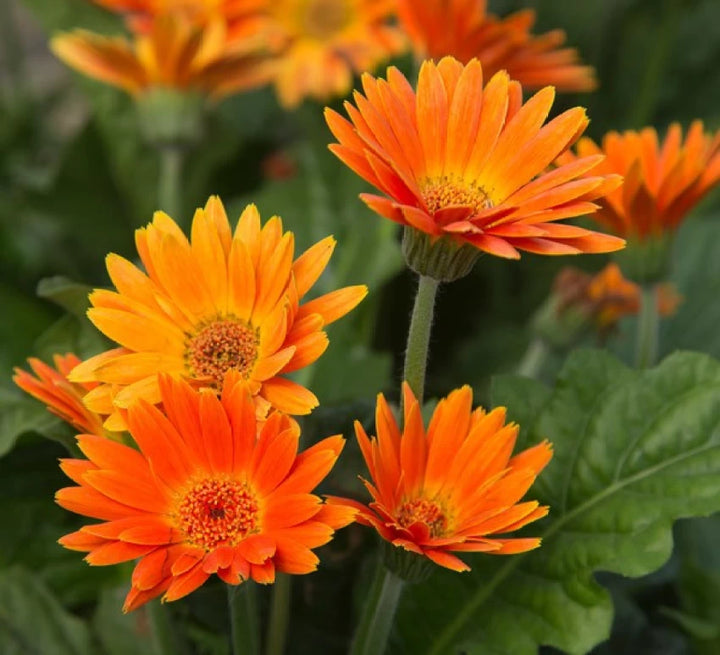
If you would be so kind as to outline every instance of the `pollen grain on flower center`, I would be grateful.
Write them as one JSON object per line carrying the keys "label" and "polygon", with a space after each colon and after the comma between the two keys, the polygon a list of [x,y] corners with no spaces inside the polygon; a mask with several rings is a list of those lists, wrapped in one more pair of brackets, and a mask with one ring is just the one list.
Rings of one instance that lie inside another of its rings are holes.
{"label": "pollen grain on flower center", "polygon": [[474,213],[492,207],[492,202],[483,188],[475,183],[458,182],[451,176],[446,175],[438,178],[428,178],[421,186],[423,200],[428,211],[432,214],[439,210],[452,206],[468,206],[472,208]]}
{"label": "pollen grain on flower center", "polygon": [[302,19],[303,31],[310,36],[322,40],[326,39],[341,31],[348,24],[350,17],[350,12],[347,0],[308,0],[305,4],[302,11]]}
{"label": "pollen grain on flower center", "polygon": [[418,522],[426,524],[430,531],[431,537],[437,537],[441,536],[446,532],[448,523],[447,517],[437,503],[421,498],[407,501],[400,506],[397,515],[397,520],[400,525],[406,528],[413,524]]}
{"label": "pollen grain on flower center", "polygon": [[184,495],[177,508],[178,527],[185,534],[187,541],[194,545],[209,551],[221,545],[233,545],[258,529],[259,504],[255,495],[247,483],[227,478],[208,478],[197,483]]}
{"label": "pollen grain on flower center", "polygon": [[259,340],[258,332],[245,322],[231,318],[210,322],[187,340],[185,355],[186,363],[192,375],[199,378],[210,378],[213,382],[213,386],[219,388],[227,371],[233,369],[237,371],[244,377],[248,377],[257,359]]}

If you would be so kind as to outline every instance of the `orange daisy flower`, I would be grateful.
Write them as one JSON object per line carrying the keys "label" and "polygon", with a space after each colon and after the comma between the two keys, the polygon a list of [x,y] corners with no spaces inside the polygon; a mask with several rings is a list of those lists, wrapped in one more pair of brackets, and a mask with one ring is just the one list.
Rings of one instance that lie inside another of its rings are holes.
{"label": "orange daisy flower", "polygon": [[55,369],[36,358],[29,358],[28,362],[35,376],[19,368],[15,368],[13,380],[18,387],[47,406],[48,410],[79,431],[102,436],[107,436],[103,426],[104,417],[89,409],[84,405],[83,400],[87,393],[97,386],[96,382],[80,383],[73,383],[68,380],[68,375],[81,361],[75,354],[69,353],[63,355],[57,354],[53,356]]}
{"label": "orange daisy flower", "polygon": [[227,23],[227,37],[230,42],[236,42],[257,34],[261,22],[258,17],[268,0],[94,0],[94,2],[114,12],[126,15],[128,25],[133,32],[145,33],[151,31],[154,18],[167,14],[183,15],[198,24],[202,24],[215,16],[222,16]]}
{"label": "orange daisy flower", "polygon": [[273,217],[262,227],[256,206],[247,206],[232,233],[223,205],[216,196],[194,214],[189,241],[174,221],[161,211],[147,227],[136,231],[136,245],[146,273],[115,253],[107,257],[107,269],[117,291],[97,290],[91,294],[88,316],[100,331],[123,347],[91,358],[73,370],[70,379],[80,382],[103,382],[84,399],[89,408],[111,414],[109,425],[124,425],[118,408],[126,408],[139,397],[155,404],[161,401],[157,373],[174,373],[199,386],[219,390],[228,370],[237,371],[260,402],[290,414],[308,414],[319,402],[309,390],[281,375],[303,368],[318,359],[329,343],[323,328],[352,310],[368,292],[364,285],[345,287],[299,304],[326,267],[336,243],[331,236],[323,239],[293,261],[294,233],[283,231],[281,218]]}
{"label": "orange daisy flower", "polygon": [[664,142],[660,143],[655,128],[647,127],[640,131],[610,132],[604,137],[601,148],[589,138],[582,138],[577,145],[577,158],[570,152],[564,153],[559,162],[564,165],[602,153],[606,158],[596,169],[604,174],[617,173],[625,177],[625,184],[599,201],[601,207],[593,218],[616,234],[641,241],[674,231],[693,207],[713,188],[720,183],[720,131],[713,135],[704,133],[703,124],[700,120],[692,123],[683,142],[682,127],[676,123],[670,126]]}
{"label": "orange daisy flower", "polygon": [[188,384],[162,375],[160,384],[164,413],[142,400],[128,408],[127,422],[138,449],[90,435],[78,435],[78,444],[88,459],[69,459],[61,461],[62,470],[78,485],[58,490],[56,502],[66,509],[103,522],[87,525],[59,540],[64,547],[88,553],[86,560],[93,565],[107,565],[138,559],[123,610],[130,611],[163,593],[163,600],[174,601],[194,591],[214,573],[229,584],[236,585],[250,579],[263,584],[273,583],[276,571],[301,575],[316,570],[319,558],[310,550],[330,541],[335,530],[353,521],[354,509],[323,504],[311,491],[331,470],[344,444],[341,436],[331,436],[298,455],[299,428],[293,420],[274,412],[261,428],[256,424],[254,404],[242,380],[228,381],[220,399],[210,391],[195,392]]}
{"label": "orange daisy flower", "polygon": [[296,107],[306,96],[322,101],[347,94],[352,87],[352,73],[372,70],[381,62],[402,51],[406,44],[400,31],[388,25],[387,21],[393,10],[394,0],[277,0],[267,5],[269,38],[279,56],[275,84],[280,101],[286,108]]}
{"label": "orange daisy flower", "polygon": [[536,17],[534,9],[521,10],[503,19],[487,13],[487,2],[483,0],[398,0],[397,10],[401,25],[408,34],[419,59],[431,58],[438,60],[445,56],[452,56],[465,63],[477,57],[488,77],[504,68],[511,77],[526,87],[537,88],[552,84],[562,91],[590,91],[597,87],[593,68],[579,64],[579,57],[575,48],[561,48],[566,38],[564,31],[558,29],[535,37],[530,33]]}
{"label": "orange daisy flower", "polygon": [[404,426],[402,433],[382,394],[378,396],[376,415],[377,438],[369,439],[360,423],[355,423],[356,436],[371,477],[365,484],[373,499],[369,506],[338,499],[333,502],[347,503],[359,510],[356,521],[375,528],[383,538],[393,545],[426,557],[441,566],[457,571],[469,570],[469,566],[451,552],[485,552],[495,554],[512,554],[526,551],[540,546],[539,538],[507,538],[502,536],[546,515],[549,509],[534,501],[518,502],[551,458],[551,445],[546,441],[511,458],[519,427],[514,424],[505,425],[506,408],[497,408],[487,414],[482,408],[472,409],[472,392],[468,385],[454,391],[438,403],[426,432],[423,425],[420,407],[408,384],[403,384]]}
{"label": "orange daisy flower", "polygon": [[222,18],[215,17],[200,25],[181,14],[165,14],[154,19],[147,34],[136,34],[133,43],[124,37],[109,37],[82,30],[56,36],[51,40],[51,48],[66,64],[91,77],[120,88],[135,96],[139,96],[150,90],[160,88],[200,93],[218,99],[226,95],[265,84],[270,78],[273,66],[257,49],[254,43],[248,50],[228,41],[227,25]]}
{"label": "orange daisy flower", "polygon": [[433,243],[443,238],[457,244],[467,244],[500,257],[519,258],[519,250],[551,255],[614,251],[624,246],[623,239],[556,222],[597,210],[594,201],[619,186],[621,177],[591,172],[603,157],[594,155],[546,173],[545,168],[573,143],[589,123],[583,108],[570,109],[543,126],[554,99],[554,90],[547,86],[523,104],[521,87],[503,72],[495,74],[483,90],[482,65],[475,59],[465,66],[453,58],[443,58],[439,63],[425,62],[420,70],[417,95],[397,68],[388,68],[387,81],[365,74],[362,79],[364,94],[355,93],[355,105],[345,104],[351,123],[327,108],[326,119],[339,143],[329,147],[343,162],[389,197],[364,194],[360,196],[376,213],[428,235]]}

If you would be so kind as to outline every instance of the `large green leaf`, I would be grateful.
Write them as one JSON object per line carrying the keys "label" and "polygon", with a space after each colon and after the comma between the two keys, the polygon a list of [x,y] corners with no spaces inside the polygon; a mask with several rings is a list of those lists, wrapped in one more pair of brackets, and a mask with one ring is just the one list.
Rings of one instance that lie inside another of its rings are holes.
{"label": "large green leaf", "polygon": [[596,571],[609,571],[635,577],[656,569],[669,557],[672,545],[671,525],[676,518],[708,514],[720,508],[720,363],[707,356],[690,353],[674,354],[653,370],[637,373],[601,351],[578,351],[569,358],[549,399],[543,403],[544,387],[519,378],[516,385],[506,378],[493,392],[493,405],[508,405],[510,418],[519,417],[527,423],[519,448],[548,437],[554,443],[555,457],[528,495],[552,506],[550,516],[528,532],[543,537],[543,547],[528,554],[505,558],[473,557],[471,574],[440,573],[425,584],[408,589],[399,617],[401,652],[430,655],[498,653],[520,655],[535,653],[540,645],[551,645],[573,654],[585,653],[609,635],[613,611],[610,596],[593,578]]}
{"label": "large green leaf", "polygon": [[32,573],[20,568],[0,569],[0,595],[3,599],[0,605],[0,652],[6,655],[90,655],[97,652],[92,646],[87,626],[80,620],[67,613],[47,588]]}

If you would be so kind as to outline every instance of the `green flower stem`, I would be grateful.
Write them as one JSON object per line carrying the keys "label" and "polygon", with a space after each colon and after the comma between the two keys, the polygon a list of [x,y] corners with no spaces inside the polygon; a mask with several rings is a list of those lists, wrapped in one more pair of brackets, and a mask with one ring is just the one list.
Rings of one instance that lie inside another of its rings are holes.
{"label": "green flower stem", "polygon": [[426,276],[420,275],[417,293],[413,309],[407,342],[403,377],[409,384],[421,405],[423,401],[425,377],[427,363],[430,334],[432,325],[435,300],[439,283],[436,279]]}
{"label": "green flower stem", "polygon": [[168,607],[157,601],[152,601],[146,605],[147,615],[150,626],[151,638],[154,651],[159,655],[175,655],[186,652],[185,649],[181,648],[173,626],[172,618]]}
{"label": "green flower stem", "polygon": [[170,145],[166,145],[159,148],[160,162],[160,168],[158,186],[158,209],[164,211],[182,227],[183,221],[181,215],[181,184],[184,153],[181,147]]}
{"label": "green flower stem", "polygon": [[536,337],[530,343],[517,369],[517,374],[526,377],[537,379],[541,372],[549,351],[547,344],[542,338]]}
{"label": "green flower stem", "polygon": [[259,625],[256,594],[256,584],[249,580],[237,586],[228,585],[228,600],[231,628],[232,655],[260,655]]}
{"label": "green flower stem", "polygon": [[267,634],[265,655],[283,655],[285,648],[289,623],[292,579],[290,575],[277,573],[275,582],[272,587],[272,593],[270,615]]}
{"label": "green flower stem", "polygon": [[385,650],[397,607],[404,585],[404,581],[389,571],[383,564],[379,563],[377,572],[372,584],[352,646],[350,655],[383,655]]}
{"label": "green flower stem", "polygon": [[657,360],[659,322],[658,299],[657,287],[653,284],[641,284],[640,309],[637,326],[636,355],[636,364],[638,368],[647,368],[653,366]]}

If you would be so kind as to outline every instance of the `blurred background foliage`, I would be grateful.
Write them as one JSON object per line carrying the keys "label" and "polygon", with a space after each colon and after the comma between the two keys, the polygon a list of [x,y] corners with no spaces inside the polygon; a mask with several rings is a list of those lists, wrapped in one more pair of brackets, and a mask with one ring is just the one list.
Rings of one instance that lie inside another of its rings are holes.
{"label": "blurred background foliage", "polygon": [[[150,655],[155,652],[143,611],[124,617],[119,611],[127,571],[120,567],[92,569],[54,542],[80,523],[52,503],[53,491],[66,484],[55,461],[66,454],[71,432],[11,385],[11,369],[32,355],[47,359],[55,352],[75,351],[81,357],[97,352],[103,342],[84,318],[88,287],[108,285],[103,259],[110,250],[133,258],[133,229],[148,222],[156,208],[158,164],[155,151],[139,138],[132,101],[123,93],[67,71],[47,51],[48,34],[78,26],[112,34],[123,29],[118,19],[83,0],[0,0],[0,308],[0,457],[0,653]],[[346,284],[367,283],[371,294],[357,311],[330,329],[331,348],[304,380],[319,396],[322,406],[305,423],[310,439],[341,431],[349,435],[350,417],[370,418],[377,391],[396,392],[415,279],[403,269],[396,226],[373,217],[356,196],[365,185],[326,151],[330,135],[322,119],[321,106],[309,102],[293,113],[282,112],[269,89],[224,100],[211,114],[201,146],[188,157],[183,177],[182,222],[213,193],[221,195],[233,221],[247,202],[256,202],[264,219],[278,213],[297,236],[298,251],[328,234],[335,234],[339,246],[318,292]],[[715,0],[490,0],[490,10],[501,15],[527,6],[538,10],[537,32],[562,27],[585,61],[596,67],[601,87],[593,94],[560,96],[554,111],[578,104],[589,107],[589,135],[599,140],[605,131],[654,125],[662,131],[671,122],[702,118],[709,129],[720,129],[720,4]],[[514,370],[529,342],[527,319],[543,300],[558,269],[569,264],[596,271],[606,262],[600,255],[575,259],[526,256],[516,264],[484,256],[470,277],[442,288],[432,339],[428,394],[435,397],[467,381],[482,402],[488,402],[490,375]],[[592,651],[599,654],[705,655],[720,652],[720,518],[677,523],[674,555],[660,571],[638,580],[600,573],[597,579],[611,591],[616,610],[612,638]],[[662,324],[661,354],[689,348],[720,357],[720,193],[707,199],[678,233],[672,278],[684,299],[676,315]],[[291,653],[343,653],[354,620],[346,602],[355,576],[362,578],[371,541],[363,529],[349,528],[322,554],[322,570],[295,583]],[[226,654],[224,599],[210,583],[175,608],[194,645],[178,644],[178,653]],[[350,446],[327,488],[350,493],[359,457]],[[634,318],[624,319],[605,345],[622,359],[630,361]],[[543,371],[549,382],[562,363],[558,356]]]}

